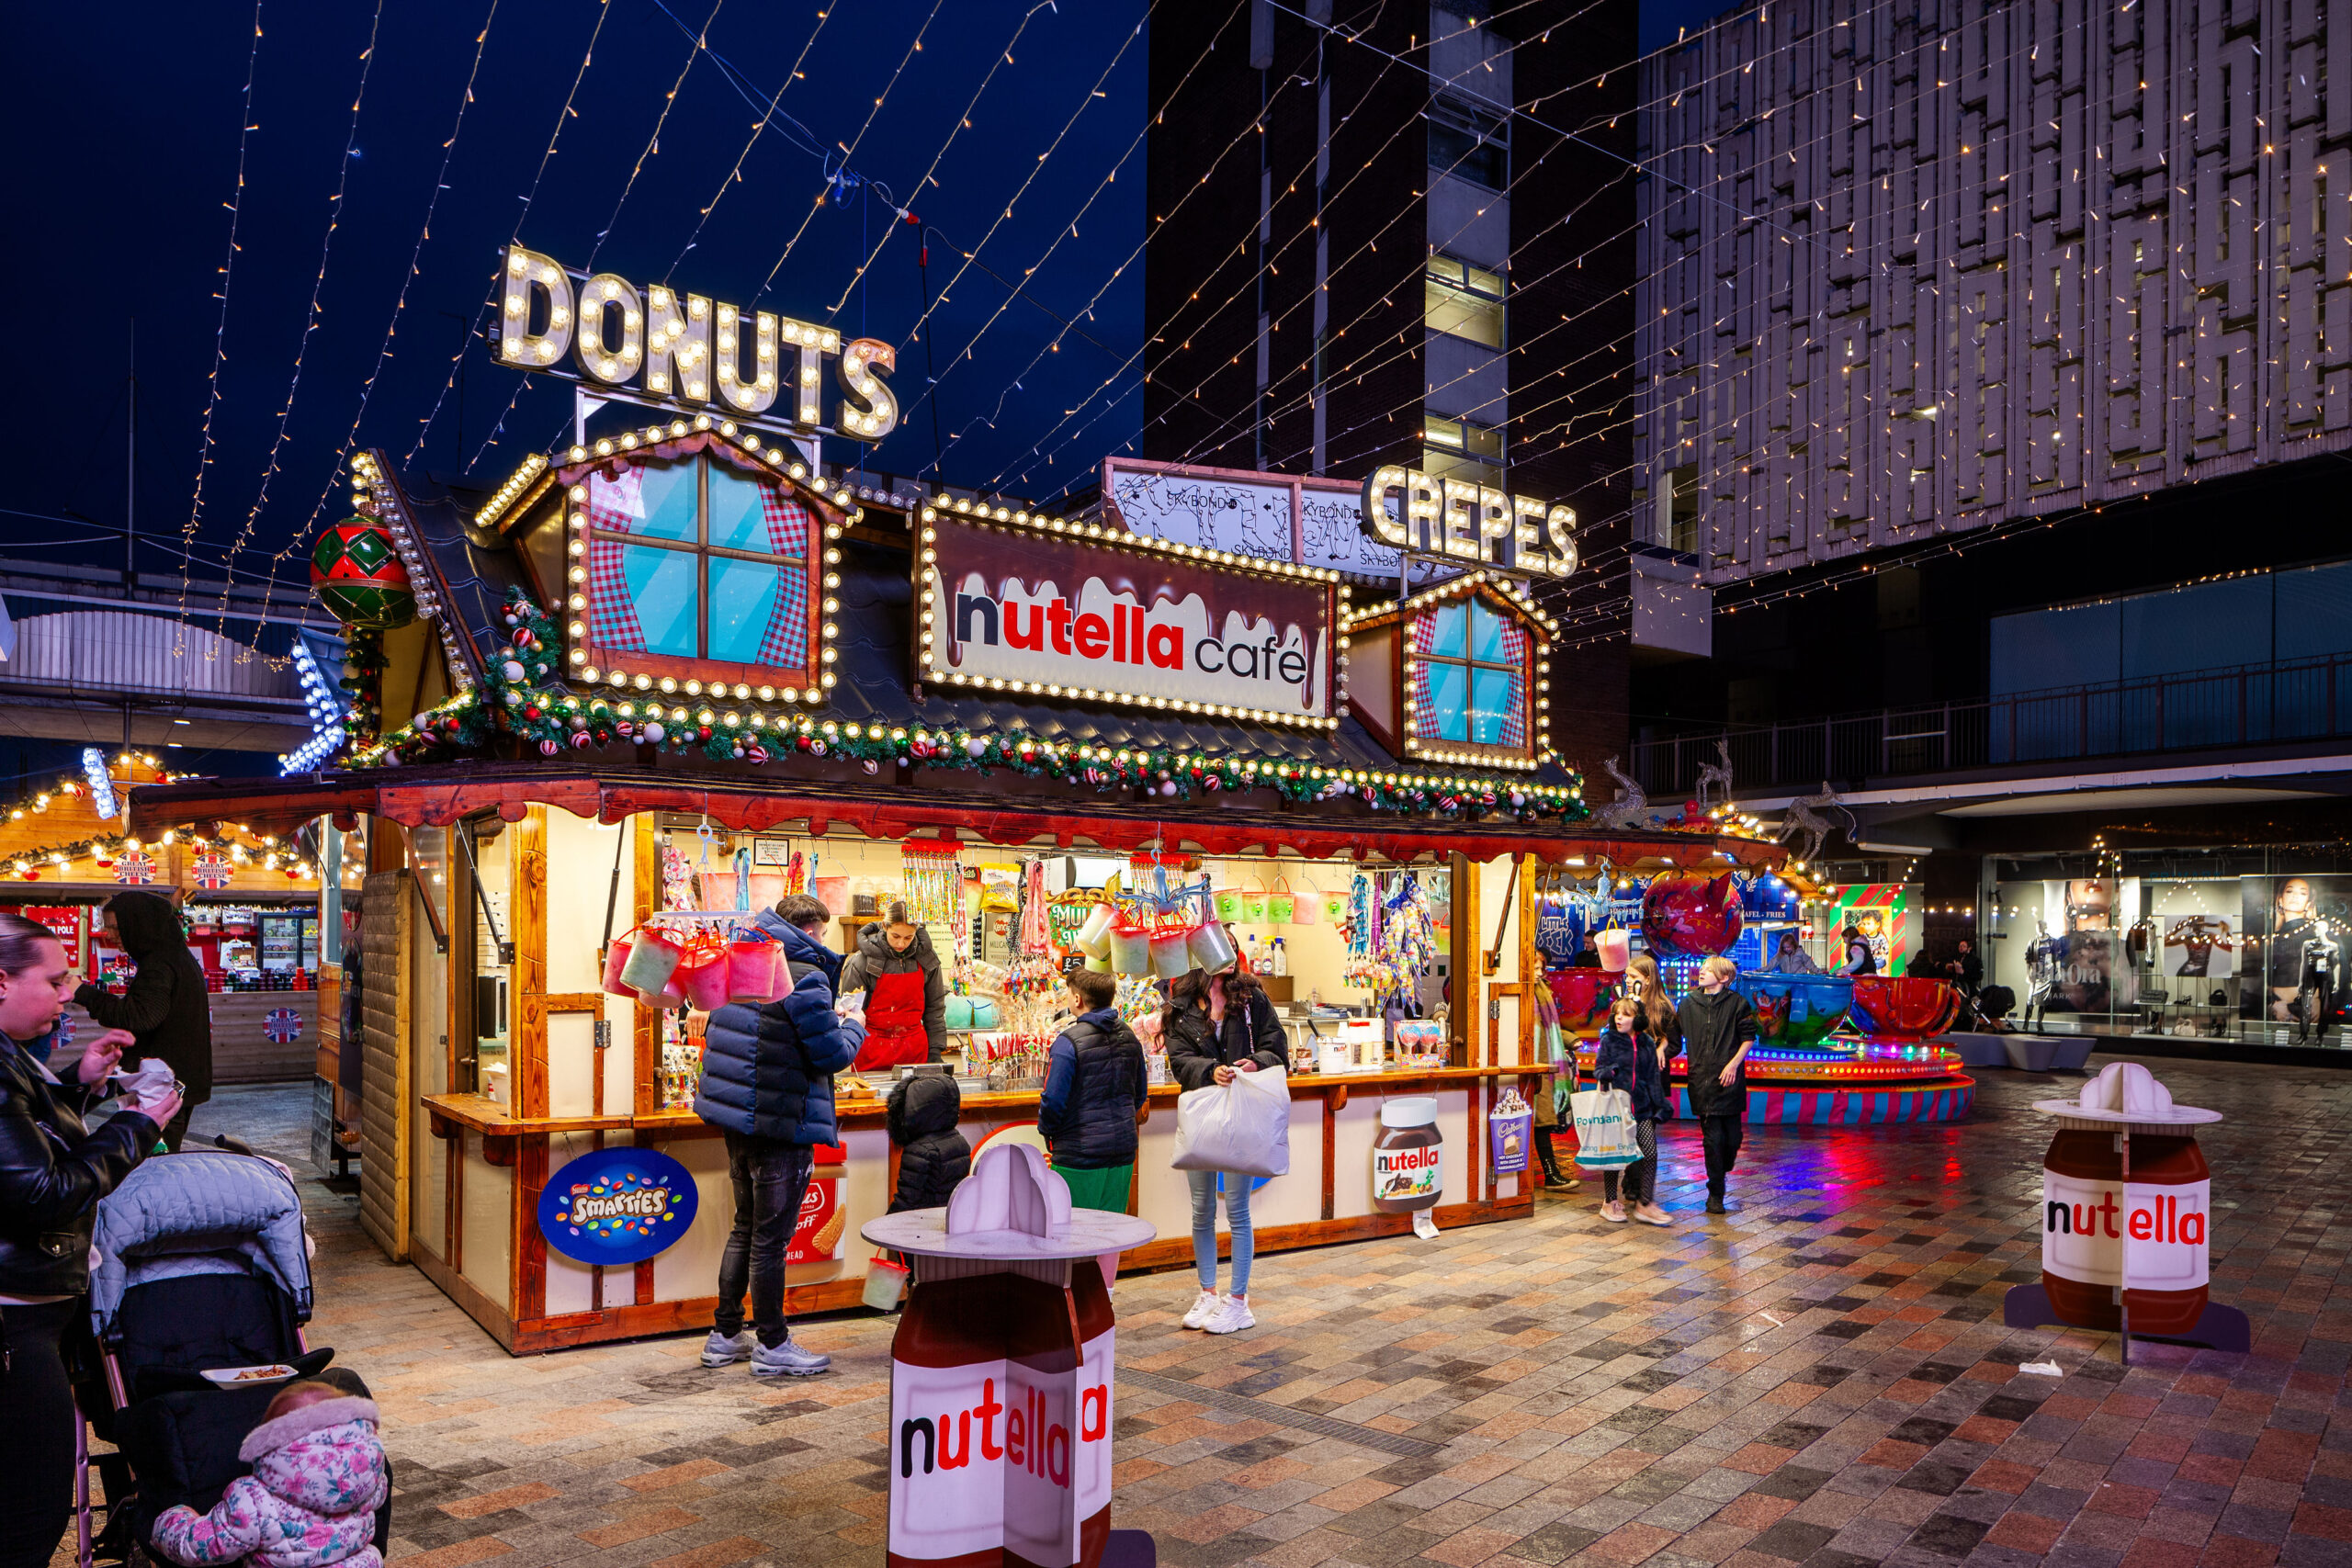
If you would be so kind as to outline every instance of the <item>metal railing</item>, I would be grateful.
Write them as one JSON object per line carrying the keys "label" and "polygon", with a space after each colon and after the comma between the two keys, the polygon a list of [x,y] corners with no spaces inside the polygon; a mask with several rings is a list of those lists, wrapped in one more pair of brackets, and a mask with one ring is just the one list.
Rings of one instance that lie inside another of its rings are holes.
{"label": "metal railing", "polygon": [[2352,654],[2050,689],[1642,740],[1634,743],[1632,773],[1655,800],[1693,794],[1702,769],[1716,762],[1719,740],[1728,749],[1735,780],[1744,793],[1761,785],[1818,788],[1824,780],[1845,786],[1865,779],[1939,773],[1984,767],[2352,737]]}

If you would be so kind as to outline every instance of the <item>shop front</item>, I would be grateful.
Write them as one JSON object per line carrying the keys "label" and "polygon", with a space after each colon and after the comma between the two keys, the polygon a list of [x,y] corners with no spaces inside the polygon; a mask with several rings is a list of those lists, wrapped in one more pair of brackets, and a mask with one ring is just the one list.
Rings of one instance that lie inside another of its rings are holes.
{"label": "shop front", "polygon": [[[693,1112],[708,1007],[757,990],[757,976],[672,986],[627,962],[641,947],[722,953],[753,911],[793,891],[822,899],[839,951],[895,898],[928,929],[952,985],[946,1049],[969,1141],[1034,1140],[1043,1064],[1071,964],[1112,967],[1130,1017],[1152,1016],[1170,978],[1232,946],[1277,1001],[1291,1047],[1290,1174],[1268,1181],[1254,1203],[1261,1250],[1527,1215],[1534,1203],[1523,1139],[1489,1136],[1541,1084],[1537,886],[1548,868],[1607,876],[1776,869],[1786,852],[1700,818],[1677,830],[1596,832],[1549,739],[1551,620],[1511,572],[1458,562],[1451,579],[1397,602],[1297,554],[1258,556],[1129,531],[1111,515],[1051,516],[969,499],[849,490],[747,427],[705,415],[587,440],[526,464],[489,495],[447,496],[364,453],[354,464],[356,516],[333,527],[313,565],[347,630],[351,742],[342,766],[259,788],[228,780],[143,791],[141,808],[187,824],[232,815],[287,832],[307,823],[365,861],[359,895],[361,1222],[390,1256],[411,1260],[516,1353],[705,1325],[732,1209],[721,1141]],[[793,1311],[855,1305],[873,1249],[854,1238],[888,1206],[896,1168],[884,1112],[889,1070],[838,1077],[842,1143],[820,1156],[789,1263]],[[1156,1071],[1129,1208],[1160,1233],[1125,1266],[1169,1267],[1190,1256],[1186,1182],[1170,1168],[1178,1089]],[[628,1257],[593,1246],[542,1200],[585,1201],[600,1224],[691,1181],[660,1247]],[[616,1198],[581,1160],[625,1149],[665,1156],[662,1181]]]}

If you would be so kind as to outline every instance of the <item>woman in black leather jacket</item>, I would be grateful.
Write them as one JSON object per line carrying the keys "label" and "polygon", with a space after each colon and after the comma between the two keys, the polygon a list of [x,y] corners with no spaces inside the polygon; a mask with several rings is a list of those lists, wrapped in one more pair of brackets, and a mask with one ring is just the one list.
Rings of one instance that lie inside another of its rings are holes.
{"label": "woman in black leather jacket", "polygon": [[86,1130],[80,1111],[107,1095],[107,1078],[132,1036],[119,1029],[99,1033],[84,1046],[73,1085],[62,1084],[26,1046],[50,1035],[74,985],[63,949],[48,931],[17,915],[0,915],[0,1341],[6,1348],[6,1371],[0,1372],[0,1431],[8,1434],[9,1461],[0,1467],[0,1568],[45,1568],[71,1515],[75,1413],[61,1353],[63,1334],[85,1298],[96,1203],[139,1163],[177,1109],[177,1094],[123,1109],[95,1133]]}

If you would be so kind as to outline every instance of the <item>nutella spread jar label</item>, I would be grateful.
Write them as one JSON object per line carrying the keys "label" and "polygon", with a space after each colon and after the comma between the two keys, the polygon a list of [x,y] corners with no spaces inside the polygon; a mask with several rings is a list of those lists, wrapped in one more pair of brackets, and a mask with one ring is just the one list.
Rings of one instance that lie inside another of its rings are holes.
{"label": "nutella spread jar label", "polygon": [[1381,1131],[1373,1148],[1373,1197],[1375,1209],[1384,1213],[1412,1213],[1431,1208],[1437,1203],[1442,1190],[1442,1136],[1436,1123],[1436,1101],[1433,1097],[1415,1096],[1389,1100],[1381,1108]]}
{"label": "nutella spread jar label", "polygon": [[2046,1272],[2082,1283],[2110,1287],[2128,1284],[2135,1289],[2188,1290],[2209,1284],[2210,1181],[2159,1185],[2073,1177],[2044,1170],[2043,1268]]}
{"label": "nutella spread jar label", "polygon": [[[1034,1280],[1002,1274],[916,1283],[893,1345],[888,1559],[890,1565],[1009,1561],[1056,1568],[1098,1562],[1107,1537],[1112,1485],[1112,1381],[1116,1333],[1099,1270],[1089,1258],[1077,1267],[1069,1294]],[[1083,1338],[1070,1345],[1073,1324]]]}

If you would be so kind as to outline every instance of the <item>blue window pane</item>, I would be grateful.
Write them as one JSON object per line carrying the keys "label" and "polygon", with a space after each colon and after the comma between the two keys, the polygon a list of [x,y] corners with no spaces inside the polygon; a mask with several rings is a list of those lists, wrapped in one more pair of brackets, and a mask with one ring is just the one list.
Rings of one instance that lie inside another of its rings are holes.
{"label": "blue window pane", "polygon": [[708,658],[748,664],[775,665],[795,662],[805,657],[805,627],[786,622],[779,615],[780,603],[786,591],[784,568],[714,556],[709,562],[712,608],[708,641]]}
{"label": "blue window pane", "polygon": [[[696,555],[684,551],[628,545],[622,551],[622,566],[629,601],[642,637],[636,645],[654,654],[697,658],[700,609]],[[614,646],[631,646],[624,641]]]}
{"label": "blue window pane", "polygon": [[1514,673],[1480,668],[1475,671],[1469,726],[1469,739],[1476,743],[1493,745],[1518,744],[1518,737],[1508,733],[1510,717],[1519,702],[1519,677]]}
{"label": "blue window pane", "polygon": [[767,488],[753,479],[714,463],[710,469],[710,543],[722,547],[786,555],[805,558],[808,530],[807,512],[797,505],[780,506],[775,525],[771,528],[763,501]]}
{"label": "blue window pane", "polygon": [[1470,658],[1484,661],[1501,661],[1506,657],[1502,641],[1502,624],[1499,616],[1484,603],[1473,603],[1470,615]]}
{"label": "blue window pane", "polygon": [[642,467],[637,516],[628,530],[632,536],[692,542],[697,540],[697,489],[695,462],[676,464],[651,464]]}
{"label": "blue window pane", "polygon": [[1464,608],[1460,603],[1440,608],[1431,613],[1432,633],[1429,652],[1435,656],[1444,658],[1464,658],[1465,646]]}
{"label": "blue window pane", "polygon": [[1439,739],[1460,741],[1468,739],[1467,691],[1464,667],[1458,665],[1430,664],[1426,666],[1428,699],[1434,716],[1436,735]]}

